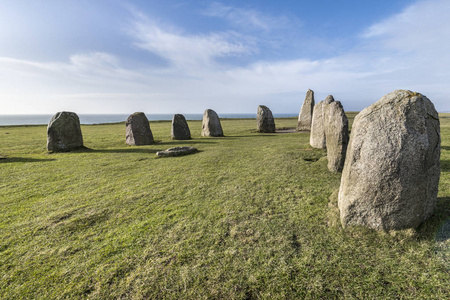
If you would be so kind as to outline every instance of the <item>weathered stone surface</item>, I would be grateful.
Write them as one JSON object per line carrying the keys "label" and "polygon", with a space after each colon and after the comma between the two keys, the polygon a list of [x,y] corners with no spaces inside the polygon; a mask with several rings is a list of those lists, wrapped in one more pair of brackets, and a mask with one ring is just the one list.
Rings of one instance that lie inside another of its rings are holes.
{"label": "weathered stone surface", "polygon": [[47,130],[47,150],[56,152],[69,151],[83,146],[83,140],[79,118],[76,113],[63,111],[55,114],[51,119],[48,125]]}
{"label": "weathered stone surface", "polygon": [[339,205],[341,221],[344,226],[356,224],[376,229],[386,230],[408,228],[415,228],[432,214],[436,204],[440,171],[440,137],[439,118],[433,104],[428,98],[421,94],[403,90],[398,90],[384,96],[377,102],[361,111],[355,118],[353,125],[342,176],[339,197]]}
{"label": "weathered stone surface", "polygon": [[222,128],[219,117],[215,111],[211,109],[206,109],[203,116],[202,126],[202,130],[201,135],[204,136],[220,137],[224,136]]}
{"label": "weathered stone surface", "polygon": [[310,145],[315,148],[324,149],[326,148],[325,125],[324,120],[324,113],[325,107],[334,101],[333,96],[329,95],[325,100],[321,101],[314,106],[311,125],[310,141]]}
{"label": "weathered stone surface", "polygon": [[332,95],[328,95],[324,101],[325,104],[329,104],[335,101],[333,96]]}
{"label": "weathered stone surface", "polygon": [[177,156],[182,155],[189,154],[199,151],[194,147],[184,146],[182,147],[176,147],[170,148],[166,150],[162,151],[158,151],[156,154],[156,156],[161,157],[173,156]]}
{"label": "weathered stone surface", "polygon": [[174,140],[187,140],[191,139],[191,136],[189,128],[187,122],[185,118],[182,114],[175,114],[172,119],[171,138]]}
{"label": "weathered stone surface", "polygon": [[147,118],[143,112],[137,112],[132,114],[127,118],[126,123],[126,144],[131,145],[148,145],[154,142],[153,136],[150,127],[149,122]]}
{"label": "weathered stone surface", "polygon": [[303,103],[299,114],[297,127],[296,130],[299,131],[310,131],[311,129],[312,116],[315,103],[314,98],[314,93],[312,90],[308,89],[305,99]]}
{"label": "weathered stone surface", "polygon": [[328,169],[332,172],[341,172],[344,165],[345,157],[349,139],[348,120],[346,116],[342,105],[340,101],[335,101],[325,106],[324,117],[325,115],[325,130],[326,142],[328,165]]}
{"label": "weathered stone surface", "polygon": [[270,109],[264,105],[260,105],[261,106],[258,106],[256,122],[257,120],[257,128],[258,132],[265,133],[275,133],[275,124],[273,115]]}

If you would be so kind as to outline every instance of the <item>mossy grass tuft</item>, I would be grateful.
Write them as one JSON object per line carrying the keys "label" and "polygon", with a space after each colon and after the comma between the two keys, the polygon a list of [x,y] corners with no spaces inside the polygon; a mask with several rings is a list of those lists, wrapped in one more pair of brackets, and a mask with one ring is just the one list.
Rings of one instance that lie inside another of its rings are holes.
{"label": "mossy grass tuft", "polygon": [[[146,146],[126,146],[125,141],[125,124],[82,126],[84,145],[91,150],[49,154],[46,150],[46,126],[0,127],[0,154],[7,158],[0,161],[0,299],[336,299],[446,299],[450,293],[450,280],[448,254],[448,239],[442,238],[442,226],[450,217],[450,118],[441,118],[442,149],[442,170],[436,214],[416,230],[380,232],[361,227],[343,229],[340,225],[336,198],[341,176],[327,171],[326,151],[310,148],[308,133],[256,134],[256,120],[221,120],[226,137],[201,138],[201,121],[188,121],[193,140],[176,142],[170,139],[170,122],[151,122],[152,135],[161,142]],[[177,146],[192,146],[200,150],[198,154],[157,160],[155,152]],[[297,122],[296,118],[276,119],[277,128],[294,128]]]}

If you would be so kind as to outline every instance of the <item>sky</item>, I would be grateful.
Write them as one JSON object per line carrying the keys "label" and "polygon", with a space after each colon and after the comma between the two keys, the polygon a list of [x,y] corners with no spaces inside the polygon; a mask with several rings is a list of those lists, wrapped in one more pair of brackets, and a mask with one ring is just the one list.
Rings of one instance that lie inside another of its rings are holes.
{"label": "sky", "polygon": [[0,1],[0,114],[53,114],[62,110],[85,114],[125,114],[142,111],[148,114],[169,113],[201,113],[209,107],[219,113],[256,113],[257,105],[266,105],[275,113],[298,113],[308,88],[314,90],[316,103],[330,94],[341,101],[346,111],[359,111],[380,99],[383,95],[398,89],[407,89],[424,94],[432,101],[439,112],[450,112],[450,0],[315,0],[243,1],[99,0]]}

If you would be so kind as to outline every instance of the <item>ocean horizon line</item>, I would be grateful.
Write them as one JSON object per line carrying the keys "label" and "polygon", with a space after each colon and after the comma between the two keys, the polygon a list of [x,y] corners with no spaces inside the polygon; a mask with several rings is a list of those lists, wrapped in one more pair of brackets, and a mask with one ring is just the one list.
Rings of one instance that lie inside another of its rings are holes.
{"label": "ocean horizon line", "polygon": [[[32,125],[47,125],[54,114],[0,114],[0,126],[9,126]],[[129,115],[130,114],[78,114],[81,124],[86,125],[116,123],[125,122]],[[223,113],[218,116],[222,119],[252,119],[256,118],[256,113]],[[150,121],[168,121],[172,120],[174,114],[145,114]],[[203,113],[199,114],[183,114],[187,120],[202,120],[203,116]],[[273,113],[275,118],[298,117],[298,114],[290,113]]]}

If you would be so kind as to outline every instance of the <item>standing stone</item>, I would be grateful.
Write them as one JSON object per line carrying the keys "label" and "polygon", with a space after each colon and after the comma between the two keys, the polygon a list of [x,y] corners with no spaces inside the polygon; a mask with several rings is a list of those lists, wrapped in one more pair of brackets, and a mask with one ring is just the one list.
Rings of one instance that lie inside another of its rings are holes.
{"label": "standing stone", "polygon": [[341,172],[343,168],[349,139],[348,120],[346,116],[342,105],[340,101],[334,101],[325,107],[325,130],[328,167],[329,171],[334,172]]}
{"label": "standing stone", "polygon": [[148,145],[154,142],[148,119],[143,112],[137,112],[132,114],[127,118],[126,123],[126,144],[131,145]]}
{"label": "standing stone", "polygon": [[342,175],[338,204],[340,209],[340,216],[343,226],[357,224],[376,229],[387,230],[409,228],[415,228],[431,215],[436,205],[440,172],[440,136],[439,117],[431,101],[422,94],[404,90],[398,90],[384,96],[377,102],[361,111],[354,120],[345,163]]}
{"label": "standing stone", "polygon": [[189,128],[185,118],[182,114],[174,114],[172,121],[171,136],[172,140],[187,140],[191,139],[191,136]]}
{"label": "standing stone", "polygon": [[55,114],[51,119],[48,125],[47,130],[47,150],[57,152],[69,151],[83,146],[83,140],[79,118],[76,113],[63,111]]}
{"label": "standing stone", "polygon": [[324,111],[326,106],[334,101],[333,95],[329,95],[326,99],[317,103],[314,107],[312,118],[310,138],[310,145],[315,148],[324,149],[326,148],[325,125],[324,118]]}
{"label": "standing stone", "polygon": [[267,107],[263,105],[259,105],[261,106],[258,106],[257,115],[257,120],[256,118],[257,124],[257,128],[258,132],[265,133],[274,133],[275,131],[275,124],[273,116],[271,110]]}
{"label": "standing stone", "polygon": [[201,136],[205,136],[220,137],[224,136],[219,117],[215,111],[211,109],[206,109],[203,116]]}
{"label": "standing stone", "polygon": [[297,127],[296,130],[299,131],[310,131],[311,129],[312,116],[315,102],[314,99],[314,93],[312,90],[308,89],[305,99],[303,103],[299,114]]}

